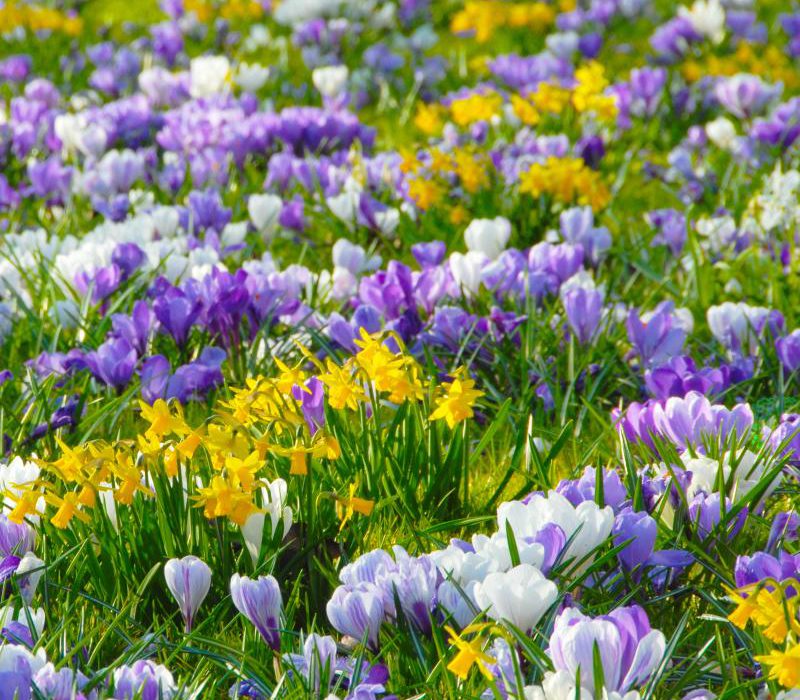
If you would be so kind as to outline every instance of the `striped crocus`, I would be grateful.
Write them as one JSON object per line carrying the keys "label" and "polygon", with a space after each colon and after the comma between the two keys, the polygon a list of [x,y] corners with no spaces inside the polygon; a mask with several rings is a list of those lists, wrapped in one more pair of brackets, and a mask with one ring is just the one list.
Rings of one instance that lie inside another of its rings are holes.
{"label": "striped crocus", "polygon": [[280,649],[279,621],[282,605],[282,597],[277,580],[272,576],[261,576],[254,580],[235,573],[231,578],[230,589],[233,602],[237,609],[253,624],[269,646],[276,651]]}
{"label": "striped crocus", "polygon": [[196,613],[207,595],[211,584],[211,570],[205,562],[194,556],[187,556],[181,559],[174,558],[169,560],[164,567],[164,573],[167,585],[178,603],[184,620],[186,633],[191,632]]}

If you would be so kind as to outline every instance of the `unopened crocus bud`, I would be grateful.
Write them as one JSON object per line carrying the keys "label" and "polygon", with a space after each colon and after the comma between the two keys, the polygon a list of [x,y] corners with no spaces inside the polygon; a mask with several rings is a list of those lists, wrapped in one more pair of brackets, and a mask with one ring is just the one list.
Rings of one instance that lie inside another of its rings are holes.
{"label": "unopened crocus bud", "polygon": [[252,194],[248,200],[248,212],[253,225],[264,238],[269,241],[278,223],[278,219],[283,208],[283,201],[278,195],[265,193],[267,194]]}
{"label": "unopened crocus bud", "polygon": [[255,580],[235,574],[231,578],[230,589],[233,602],[237,609],[253,624],[269,646],[276,651],[280,648],[279,620],[282,606],[282,597],[277,580],[272,576],[261,576]]}
{"label": "unopened crocus bud", "polygon": [[368,646],[373,649],[377,649],[380,626],[384,619],[384,605],[377,587],[372,584],[365,583],[356,588],[345,586],[338,586],[326,607],[327,616],[334,628],[341,633],[359,640],[365,639]]}
{"label": "unopened crocus bud", "polygon": [[182,559],[175,558],[168,561],[164,568],[164,574],[168,587],[178,603],[185,623],[185,629],[187,633],[191,632],[196,613],[209,591],[211,582],[211,570],[205,562],[194,556],[187,556]]}
{"label": "unopened crocus bud", "polygon": [[657,525],[655,520],[645,512],[635,512],[631,510],[627,510],[620,513],[616,518],[612,531],[614,547],[625,546],[618,552],[617,556],[622,566],[629,570],[647,561],[654,549],[657,533]]}
{"label": "unopened crocus bud", "polygon": [[29,605],[31,604],[33,597],[38,586],[39,581],[44,573],[45,565],[44,561],[31,552],[27,552],[22,558],[16,570],[17,581],[22,599]]}

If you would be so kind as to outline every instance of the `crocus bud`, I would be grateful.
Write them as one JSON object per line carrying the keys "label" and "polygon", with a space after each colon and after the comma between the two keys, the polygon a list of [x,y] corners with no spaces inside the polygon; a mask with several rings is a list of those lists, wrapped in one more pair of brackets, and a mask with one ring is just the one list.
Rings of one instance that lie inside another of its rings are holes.
{"label": "crocus bud", "polygon": [[261,576],[255,580],[235,574],[231,578],[230,589],[233,602],[237,609],[253,624],[269,646],[276,651],[280,649],[280,638],[278,626],[282,605],[282,597],[277,580],[272,576]]}
{"label": "crocus bud", "polygon": [[312,73],[312,81],[314,85],[323,97],[328,98],[335,98],[341,94],[345,87],[350,72],[346,66],[338,65],[340,66],[326,66],[315,68]]}
{"label": "crocus bud", "polygon": [[44,572],[45,565],[44,561],[31,552],[27,552],[22,558],[16,570],[17,581],[23,601],[30,605],[41,578]]}
{"label": "crocus bud", "polygon": [[384,605],[377,587],[372,584],[363,584],[357,588],[353,588],[346,586],[338,586],[326,607],[327,616],[334,628],[341,633],[359,640],[366,638],[367,645],[373,649],[377,649],[380,626],[384,619]]}
{"label": "crocus bud", "polygon": [[283,207],[283,201],[278,195],[272,194],[253,194],[248,200],[248,212],[253,225],[266,240],[270,239],[276,226]]}
{"label": "crocus bud", "polygon": [[654,549],[657,533],[656,521],[646,513],[627,510],[620,513],[616,518],[612,531],[614,547],[625,546],[618,552],[617,556],[623,567],[629,570],[647,561]]}
{"label": "crocus bud", "polygon": [[164,573],[167,585],[178,603],[185,623],[185,629],[187,633],[191,632],[192,627],[195,616],[200,606],[207,595],[211,584],[211,570],[205,562],[194,556],[187,556],[182,559],[172,559],[167,562],[164,568]]}

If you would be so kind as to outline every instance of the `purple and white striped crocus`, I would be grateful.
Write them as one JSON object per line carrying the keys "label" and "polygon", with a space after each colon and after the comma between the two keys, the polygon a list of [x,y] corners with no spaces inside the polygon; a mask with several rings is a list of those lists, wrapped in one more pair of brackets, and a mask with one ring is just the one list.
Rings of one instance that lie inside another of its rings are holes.
{"label": "purple and white striped crocus", "polygon": [[278,651],[280,647],[279,621],[282,607],[282,597],[277,580],[271,575],[261,576],[254,580],[234,573],[230,582],[230,589],[233,602],[236,607],[256,628],[268,645],[274,650]]}
{"label": "purple and white striped crocus", "polygon": [[581,687],[589,691],[592,697],[599,697],[601,688],[595,688],[594,657],[596,647],[603,670],[603,686],[607,692],[626,693],[645,684],[659,665],[665,653],[666,641],[663,632],[652,630],[645,611],[638,605],[616,608],[608,614],[592,618],[583,614],[576,608],[567,608],[556,618],[548,652],[557,673],[564,673],[575,680],[579,673]]}
{"label": "purple and white striped crocus", "polygon": [[196,613],[207,595],[210,588],[212,572],[208,565],[197,557],[189,555],[181,559],[174,558],[169,560],[163,568],[167,586],[178,603],[184,620],[186,633],[191,632]]}

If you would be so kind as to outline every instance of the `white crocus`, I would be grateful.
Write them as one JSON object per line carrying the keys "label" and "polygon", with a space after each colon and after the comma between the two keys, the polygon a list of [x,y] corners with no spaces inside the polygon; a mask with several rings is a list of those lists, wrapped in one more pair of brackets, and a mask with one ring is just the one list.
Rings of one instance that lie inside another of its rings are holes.
{"label": "white crocus", "polygon": [[503,503],[497,508],[498,530],[504,532],[507,525],[511,527],[517,541],[529,537],[533,537],[548,524],[558,525],[564,533],[567,541],[572,540],[566,550],[565,559],[583,559],[609,538],[614,518],[612,509],[608,506],[601,508],[593,501],[585,501],[574,507],[563,495],[552,490],[545,496],[537,494],[532,496],[528,502],[514,501]]}
{"label": "white crocus", "polygon": [[243,89],[252,92],[259,90],[266,82],[269,77],[270,72],[268,68],[258,64],[241,63],[238,67],[235,78],[236,84]]}
{"label": "white crocus", "polygon": [[475,600],[491,619],[510,623],[524,632],[530,632],[556,600],[558,592],[554,583],[545,578],[539,569],[528,564],[521,564],[506,572],[489,574],[483,581],[476,586],[474,592]]}
{"label": "white crocus", "polygon": [[467,228],[464,235],[466,244],[469,250],[479,252],[491,259],[495,259],[505,250],[511,235],[511,225],[507,218],[497,217],[493,219],[474,219]]}
{"label": "white crocus", "polygon": [[336,66],[327,66],[315,68],[312,73],[312,82],[322,96],[330,99],[338,97],[344,90],[349,74],[347,66],[341,65]]}
{"label": "white crocus", "polygon": [[277,227],[278,221],[283,205],[282,199],[277,195],[268,193],[251,195],[248,200],[248,213],[253,224],[258,231],[267,242],[272,238]]}
{"label": "white crocus", "polygon": [[203,56],[192,59],[190,66],[190,93],[193,98],[209,97],[220,93],[227,92],[229,88],[230,62],[225,56]]}
{"label": "white crocus", "polygon": [[476,251],[471,251],[465,254],[457,253],[452,253],[449,259],[450,270],[457,286],[461,288],[466,295],[470,296],[476,294],[480,287],[483,269],[489,260],[483,253]]}
{"label": "white crocus", "polygon": [[688,19],[695,31],[719,44],[725,36],[725,11],[719,0],[695,0],[691,8],[679,7],[678,16]]}
{"label": "white crocus", "polygon": [[245,544],[255,567],[258,562],[266,524],[269,523],[271,536],[275,535],[280,524],[282,528],[282,537],[287,536],[293,521],[293,512],[291,507],[286,505],[287,501],[287,483],[282,479],[276,479],[261,489],[262,499],[261,512],[255,512],[248,517],[241,529]]}
{"label": "white crocus", "polygon": [[737,134],[735,126],[732,121],[725,117],[718,117],[712,121],[708,122],[705,127],[706,134],[711,142],[720,148],[729,151],[733,149],[736,143]]}
{"label": "white crocus", "polygon": [[168,588],[177,601],[185,623],[185,628],[187,633],[191,632],[196,613],[207,595],[210,588],[212,573],[208,565],[196,556],[187,556],[181,559],[174,558],[169,560],[164,567],[164,574]]}

